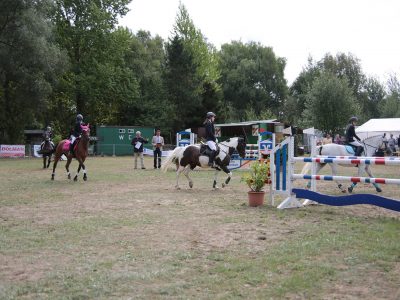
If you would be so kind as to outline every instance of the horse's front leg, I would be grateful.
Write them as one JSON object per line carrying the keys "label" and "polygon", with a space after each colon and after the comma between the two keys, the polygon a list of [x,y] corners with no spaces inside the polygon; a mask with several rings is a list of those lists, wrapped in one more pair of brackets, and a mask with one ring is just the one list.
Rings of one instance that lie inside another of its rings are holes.
{"label": "horse's front leg", "polygon": [[225,165],[223,168],[222,166],[222,170],[229,176],[226,179],[224,183],[222,183],[222,184],[223,189],[226,185],[228,185],[230,181],[232,176],[232,172],[230,172],[230,171]]}
{"label": "horse's front leg", "polygon": [[86,181],[87,181],[87,175],[85,166],[83,162],[82,163],[82,167],[84,175],[83,176],[83,180]]}
{"label": "horse's front leg", "polygon": [[51,159],[52,155],[50,155],[48,157],[48,161],[46,169],[47,167],[48,169],[51,162]]}
{"label": "horse's front leg", "polygon": [[53,170],[51,180],[54,180],[55,174],[55,170],[57,165],[60,158],[60,157],[56,155],[53,163]]}
{"label": "horse's front leg", "polygon": [[189,187],[192,188],[193,186],[193,182],[189,175],[189,173],[191,170],[190,166],[188,165],[185,169],[183,173],[186,177],[187,178],[189,183]]}
{"label": "horse's front leg", "polygon": [[181,173],[185,170],[185,167],[179,165],[179,166],[176,172],[176,184],[175,188],[178,189],[180,189],[179,184],[179,177]]}
{"label": "horse's front leg", "polygon": [[70,165],[72,160],[72,156],[68,155],[67,158],[67,162],[65,166],[67,173],[68,180],[69,179],[71,179],[71,175],[69,169],[69,165]]}
{"label": "horse's front leg", "polygon": [[43,168],[46,168],[46,157],[47,156],[43,155]]}
{"label": "horse's front leg", "polygon": [[78,176],[83,164],[81,160],[78,160],[79,164],[77,172],[74,178],[75,183],[78,179]]}
{"label": "horse's front leg", "polygon": [[218,175],[220,171],[219,170],[215,170],[214,176],[213,187],[215,189],[219,189],[218,184],[217,186],[217,181]]}
{"label": "horse's front leg", "polygon": [[[364,168],[366,175],[367,173],[369,177],[372,178],[374,177],[369,167],[369,165],[365,165],[365,170]],[[372,183],[375,188],[377,192],[382,192],[382,190],[379,184],[377,183]]]}
{"label": "horse's front leg", "polygon": [[[357,182],[352,182],[352,183],[348,188],[348,192],[351,193],[352,193],[357,184]],[[362,167],[364,166],[360,164],[359,163],[357,167],[358,169],[358,177],[361,177],[363,174]],[[365,170],[367,169],[367,165],[365,165]]]}

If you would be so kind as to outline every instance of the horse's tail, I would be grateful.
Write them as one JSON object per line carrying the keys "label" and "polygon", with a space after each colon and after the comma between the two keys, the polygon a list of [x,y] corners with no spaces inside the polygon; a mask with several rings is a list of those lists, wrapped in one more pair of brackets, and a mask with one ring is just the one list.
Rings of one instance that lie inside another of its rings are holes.
{"label": "horse's tail", "polygon": [[176,160],[179,159],[185,148],[183,147],[176,147],[173,151],[166,159],[162,164],[161,169],[164,172],[166,172],[169,166],[176,163]]}

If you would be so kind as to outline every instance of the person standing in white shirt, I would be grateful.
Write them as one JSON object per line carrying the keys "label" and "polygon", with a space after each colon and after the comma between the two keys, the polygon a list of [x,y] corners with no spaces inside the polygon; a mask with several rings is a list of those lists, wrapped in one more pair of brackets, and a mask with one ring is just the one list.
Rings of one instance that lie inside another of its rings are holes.
{"label": "person standing in white shirt", "polygon": [[[153,136],[152,141],[154,157],[154,169],[160,168],[161,166],[161,162],[162,148],[164,144],[164,138],[159,134],[161,133],[160,129],[157,129],[156,132],[155,136]],[[157,163],[158,161],[158,165]]]}

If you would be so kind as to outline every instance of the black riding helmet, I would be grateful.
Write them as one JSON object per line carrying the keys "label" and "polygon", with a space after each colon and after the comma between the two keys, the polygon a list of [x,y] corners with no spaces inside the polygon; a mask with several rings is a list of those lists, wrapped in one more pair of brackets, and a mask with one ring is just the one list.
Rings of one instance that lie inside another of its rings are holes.
{"label": "black riding helmet", "polygon": [[354,121],[357,122],[358,122],[358,118],[355,116],[354,116],[349,119],[349,123],[353,123]]}
{"label": "black riding helmet", "polygon": [[207,118],[216,117],[216,114],[212,112],[207,112],[207,116],[206,114]]}
{"label": "black riding helmet", "polygon": [[76,118],[78,122],[79,121],[83,121],[83,116],[80,114],[78,114]]}

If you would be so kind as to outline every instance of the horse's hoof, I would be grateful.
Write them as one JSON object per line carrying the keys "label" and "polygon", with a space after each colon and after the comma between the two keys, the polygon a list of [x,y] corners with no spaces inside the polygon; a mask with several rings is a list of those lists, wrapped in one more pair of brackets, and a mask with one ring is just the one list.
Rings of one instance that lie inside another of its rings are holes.
{"label": "horse's hoof", "polygon": [[189,182],[189,187],[192,188],[193,188],[193,182]]}
{"label": "horse's hoof", "polygon": [[78,180],[77,176],[75,176],[74,179],[75,182],[79,181]]}
{"label": "horse's hoof", "polygon": [[214,189],[217,190],[220,188],[218,186],[214,186]]}
{"label": "horse's hoof", "polygon": [[84,177],[83,180],[86,181],[87,181],[87,177]]}
{"label": "horse's hoof", "polygon": [[70,180],[71,179],[71,175],[68,175],[68,179]]}
{"label": "horse's hoof", "polygon": [[179,190],[180,190],[180,187],[179,186],[175,186],[176,189]]}
{"label": "horse's hoof", "polygon": [[352,193],[353,189],[354,188],[349,187],[348,190],[349,193]]}
{"label": "horse's hoof", "polygon": [[378,192],[382,192],[382,189],[378,187],[379,188],[376,188],[377,193]]}
{"label": "horse's hoof", "polygon": [[225,188],[226,184],[224,183],[222,183],[222,188]]}

